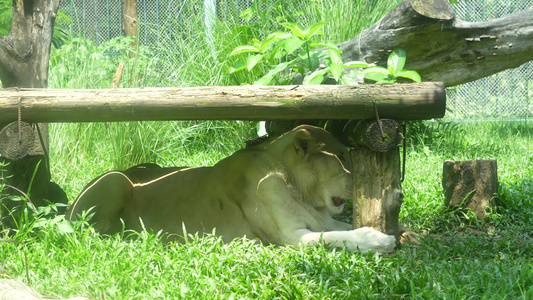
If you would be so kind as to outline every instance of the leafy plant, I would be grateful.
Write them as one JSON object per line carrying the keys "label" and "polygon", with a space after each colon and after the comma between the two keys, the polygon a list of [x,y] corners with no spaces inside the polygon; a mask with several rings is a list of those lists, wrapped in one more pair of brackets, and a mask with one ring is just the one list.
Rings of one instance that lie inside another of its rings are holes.
{"label": "leafy plant", "polygon": [[[263,41],[253,39],[249,45],[238,47],[229,55],[250,54],[244,63],[232,67],[229,72],[231,74],[244,69],[250,72],[257,67],[268,72],[253,83],[258,85],[281,84],[289,84],[298,72],[303,77],[303,84],[320,84],[331,75],[338,82],[347,84],[352,82],[346,77],[342,77],[343,69],[354,67],[368,67],[365,62],[355,62],[343,63],[341,56],[342,52],[334,44],[314,42],[312,38],[322,34],[325,23],[312,24],[304,28],[295,23],[283,23],[282,26],[290,30],[290,32],[275,32],[271,34]],[[323,57],[327,67],[321,69],[320,62]],[[322,50],[314,51],[318,48],[323,48]]]}
{"label": "leafy plant", "polygon": [[[357,84],[354,78],[358,73],[352,69],[347,75],[343,75],[346,68],[362,67],[364,77],[377,83],[394,83],[399,77],[407,78],[416,82],[421,82],[420,76],[416,71],[404,70],[406,59],[406,52],[401,48],[396,48],[390,54],[387,61],[387,68],[376,66],[372,66],[364,62],[358,61],[343,63],[342,58],[342,51],[335,45],[331,43],[321,43],[313,42],[311,38],[324,33],[321,30],[325,23],[319,23],[310,25],[304,29],[294,23],[284,23],[281,25],[292,31],[288,33],[276,32],[269,35],[267,39],[262,42],[256,39],[252,40],[251,45],[237,47],[230,55],[235,55],[247,53],[251,53],[244,63],[234,66],[230,70],[230,74],[245,69],[250,72],[257,66],[268,69],[267,73],[254,82],[255,85],[284,84],[290,83],[294,78],[294,73],[299,73],[303,79],[302,84],[322,84],[329,76],[341,84]],[[323,57],[326,67],[321,68],[320,61]],[[321,50],[314,50],[318,48],[324,48]]]}
{"label": "leafy plant", "polygon": [[0,0],[0,35],[5,36],[9,34],[11,28],[12,22],[12,1],[10,0]]}
{"label": "leafy plant", "polygon": [[416,82],[421,82],[420,75],[416,71],[404,70],[406,59],[406,52],[401,48],[395,48],[390,54],[387,61],[387,68],[376,66],[366,68],[362,73],[366,77],[364,78],[372,80],[378,83],[391,83],[396,82],[399,77],[407,78],[412,80]]}

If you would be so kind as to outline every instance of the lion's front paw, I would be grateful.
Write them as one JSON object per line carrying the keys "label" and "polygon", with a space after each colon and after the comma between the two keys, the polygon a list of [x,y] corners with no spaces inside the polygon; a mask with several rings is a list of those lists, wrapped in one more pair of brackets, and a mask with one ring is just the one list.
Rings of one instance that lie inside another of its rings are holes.
{"label": "lion's front paw", "polygon": [[385,253],[392,252],[396,245],[396,238],[391,235],[387,235],[381,232],[369,227],[363,227],[350,231],[354,239],[347,245],[352,246],[349,248],[358,249],[364,253],[371,250],[375,253]]}

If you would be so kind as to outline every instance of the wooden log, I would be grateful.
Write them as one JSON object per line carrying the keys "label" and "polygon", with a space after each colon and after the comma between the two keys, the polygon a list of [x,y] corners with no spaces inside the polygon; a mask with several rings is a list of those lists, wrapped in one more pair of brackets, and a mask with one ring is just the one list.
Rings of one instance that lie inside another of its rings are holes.
{"label": "wooden log", "polygon": [[24,158],[34,148],[35,140],[35,135],[33,130],[30,124],[23,122],[12,122],[3,128],[0,132],[0,155],[5,157],[11,160],[18,160]]}
{"label": "wooden log", "polygon": [[179,120],[189,120],[194,119],[213,120],[318,119],[370,119],[375,117],[375,109],[379,111],[380,117],[402,120],[415,120],[437,118],[444,116],[445,110],[445,90],[442,83],[426,82],[425,83],[342,86],[319,85],[315,86],[248,86],[214,87],[150,88],[85,90],[25,89],[0,89],[0,122],[11,122],[17,120],[19,105],[21,108],[22,120],[29,123],[42,122],[91,122],[114,121]]}
{"label": "wooden log", "polygon": [[484,22],[468,22],[457,19],[453,14],[449,0],[405,0],[375,24],[364,30],[356,37],[337,45],[342,51],[342,61],[364,61],[386,67],[389,51],[401,46],[407,53],[405,70],[416,70],[421,76],[423,81],[442,81],[446,87],[461,84],[483,78],[504,70],[517,67],[533,59],[533,8]]}
{"label": "wooden log", "polygon": [[388,151],[383,153],[373,151],[365,147],[355,147],[351,152],[351,161],[353,181],[353,229],[365,226],[370,226],[379,231],[399,237],[399,214],[401,205],[403,201],[403,194],[400,181],[400,155],[397,147]]}
{"label": "wooden log", "polygon": [[378,120],[363,120],[363,121],[347,123],[343,129],[343,134],[349,141],[348,145],[358,145],[365,146],[373,151],[382,152],[386,152],[391,149],[396,148],[402,139],[401,130],[401,126],[396,121],[389,119],[382,119]]}
{"label": "wooden log", "polygon": [[324,128],[333,135],[340,141],[347,146],[351,147],[356,146],[364,146],[374,151],[382,152],[386,152],[391,149],[396,147],[403,138],[401,134],[401,127],[396,121],[389,119],[382,119],[378,120],[311,120],[289,121],[266,121],[266,130],[269,136],[278,136],[300,125],[305,124],[317,126]]}
{"label": "wooden log", "polygon": [[495,195],[498,189],[497,164],[497,160],[472,160],[468,161],[445,161],[443,165],[443,178],[442,182],[445,196],[445,204],[448,206],[460,206],[471,209],[480,219],[484,218],[488,209],[498,204]]}

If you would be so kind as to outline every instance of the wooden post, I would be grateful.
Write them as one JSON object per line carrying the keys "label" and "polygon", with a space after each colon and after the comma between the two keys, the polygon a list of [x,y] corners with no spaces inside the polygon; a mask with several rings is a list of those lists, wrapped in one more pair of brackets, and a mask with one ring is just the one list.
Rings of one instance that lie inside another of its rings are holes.
{"label": "wooden post", "polygon": [[[47,88],[49,57],[54,25],[60,0],[34,1],[12,1],[12,24],[10,33],[6,36],[0,36],[0,79],[4,88]],[[30,194],[32,201],[37,205],[44,203],[44,199],[57,200],[50,194],[55,193],[57,185],[50,183],[50,172],[46,165],[46,159],[39,138],[35,138],[37,145],[29,150],[28,156],[17,160],[11,160],[0,156],[0,162],[8,165],[0,172],[0,179],[7,185],[0,193],[1,214],[8,226],[12,225],[12,218],[6,215],[5,207],[19,206],[23,201],[13,202],[11,196],[23,196],[21,192]],[[39,124],[39,131],[34,132],[36,137],[41,136],[46,149],[47,145],[48,133],[46,124]],[[0,121],[0,131],[11,122],[19,122],[18,113]],[[19,103],[13,107],[17,112],[23,99],[19,99]],[[14,217],[18,220],[22,210],[18,210]],[[0,118],[5,116],[4,112],[0,111]]]}
{"label": "wooden post", "polygon": [[351,161],[353,180],[353,229],[365,226],[369,226],[384,233],[399,236],[399,227],[398,223],[400,208],[403,201],[403,195],[401,187],[400,160],[399,149],[396,147],[386,152],[377,152],[369,149],[363,146],[355,146],[351,152]]}
{"label": "wooden post", "polygon": [[[137,33],[137,5],[136,0],[122,0],[123,26],[124,35],[134,37],[136,40],[138,36]],[[135,41],[131,43],[132,50],[136,51],[137,46]],[[134,52],[130,52],[129,57],[131,58],[135,56]]]}
{"label": "wooden post", "polygon": [[448,206],[460,206],[471,209],[481,220],[486,216],[487,209],[498,204],[495,195],[498,189],[497,164],[497,160],[471,160],[469,161],[445,161],[443,165],[443,185],[445,197],[445,204]]}

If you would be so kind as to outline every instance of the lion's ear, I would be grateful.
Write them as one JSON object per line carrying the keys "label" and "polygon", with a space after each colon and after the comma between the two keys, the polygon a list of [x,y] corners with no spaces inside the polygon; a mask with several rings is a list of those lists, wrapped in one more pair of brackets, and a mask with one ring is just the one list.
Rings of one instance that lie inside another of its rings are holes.
{"label": "lion's ear", "polygon": [[294,146],[297,154],[300,159],[303,159],[309,152],[314,150],[315,148],[316,150],[316,142],[315,140],[309,131],[305,129],[301,129],[296,132],[294,139]]}

